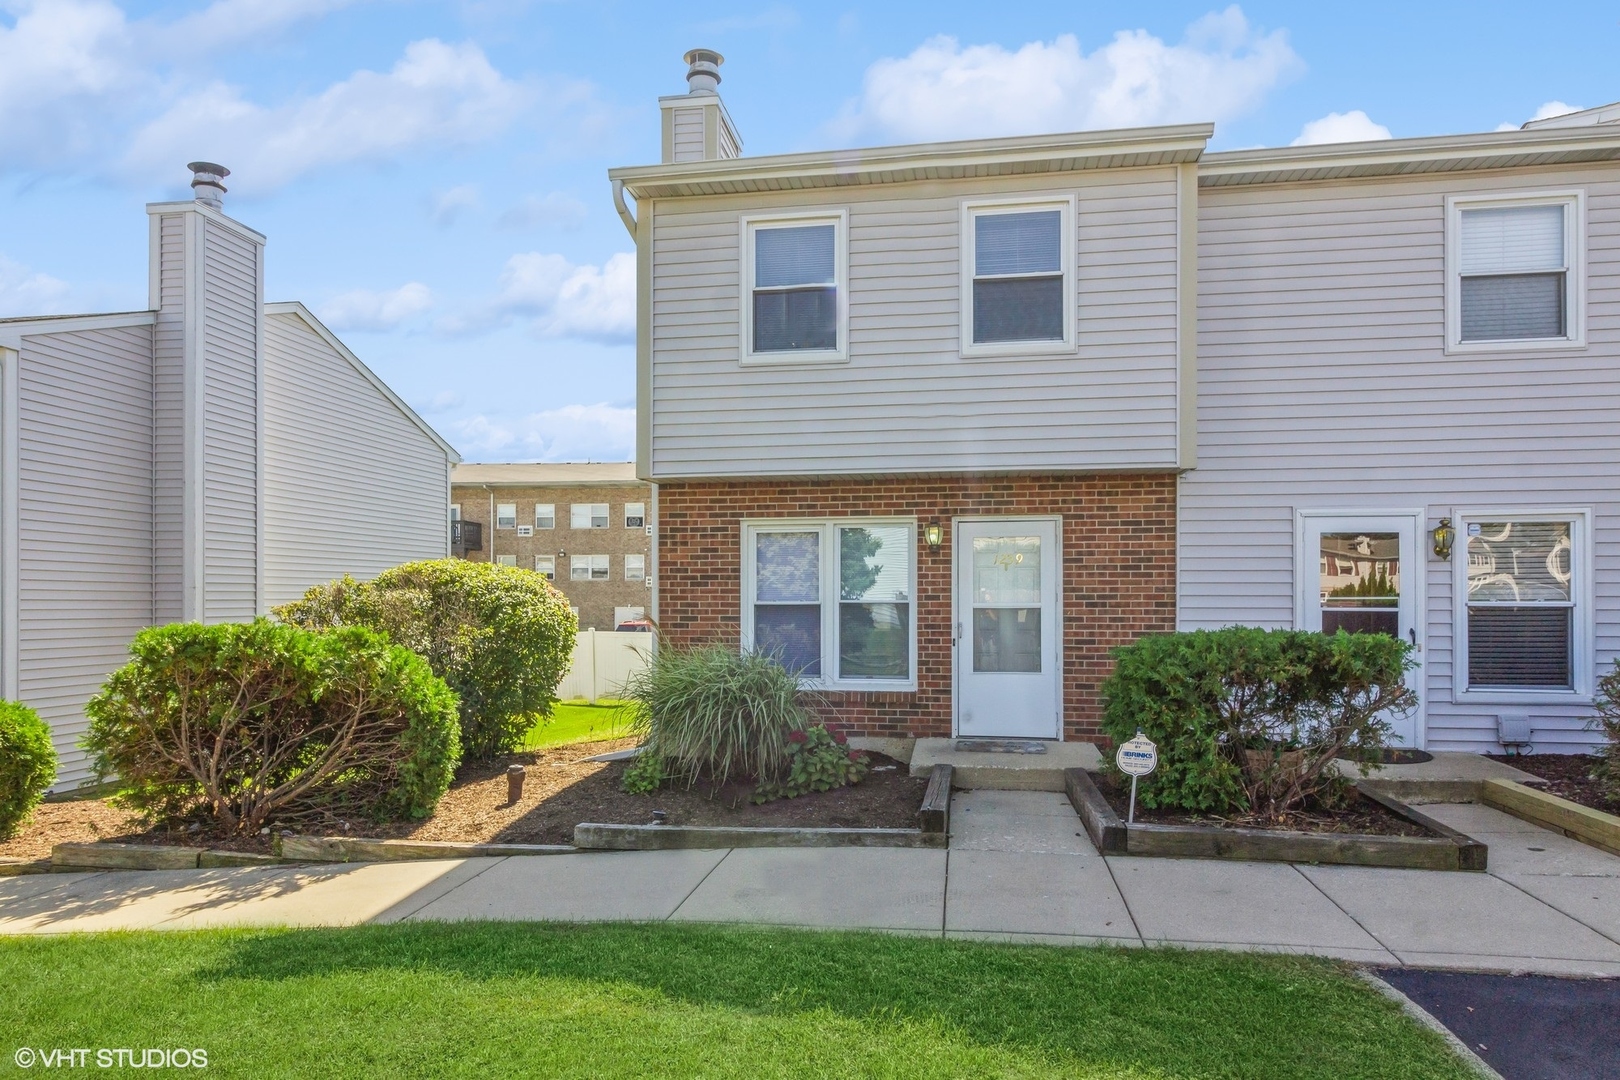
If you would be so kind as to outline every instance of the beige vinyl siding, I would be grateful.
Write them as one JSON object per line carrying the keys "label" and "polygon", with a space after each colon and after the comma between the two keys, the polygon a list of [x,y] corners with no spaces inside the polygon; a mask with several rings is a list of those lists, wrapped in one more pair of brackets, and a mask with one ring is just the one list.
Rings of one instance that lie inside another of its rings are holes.
{"label": "beige vinyl siding", "polygon": [[671,110],[673,155],[672,160],[677,162],[705,160],[704,109],[699,107],[678,107]]}
{"label": "beige vinyl siding", "polygon": [[184,618],[185,348],[185,272],[186,216],[178,212],[158,217],[160,259],[157,294],[153,298],[159,309],[153,333],[153,390],[152,401],[154,432],[154,600],[156,621],[167,623]]}
{"label": "beige vinyl siding", "polygon": [[416,559],[446,557],[448,541],[448,459],[443,449],[296,314],[271,314],[266,321],[265,412],[266,425],[265,522],[267,604],[274,605],[294,599],[310,586],[348,573],[365,580],[390,567]]}
{"label": "beige vinyl siding", "polygon": [[258,612],[257,520],[258,516],[258,337],[261,300],[257,244],[204,218],[203,227],[204,290],[202,359],[204,367],[204,442],[202,475],[204,487],[204,620],[210,622],[250,619]]}
{"label": "beige vinyl siding", "polygon": [[49,723],[61,765],[57,787],[71,787],[89,778],[89,768],[76,743],[87,727],[82,708],[108,674],[127,659],[127,645],[135,633],[153,621],[153,513],[152,328],[137,326],[32,336],[23,339],[19,375],[19,693]]}
{"label": "beige vinyl siding", "polygon": [[[1288,627],[1294,618],[1294,508],[1427,509],[1427,528],[1459,507],[1513,509],[1588,507],[1593,511],[1596,670],[1607,670],[1620,645],[1620,284],[1620,170],[1600,166],[1200,191],[1199,467],[1181,478],[1180,621],[1185,629],[1243,623]],[[1577,188],[1588,191],[1588,347],[1449,355],[1444,352],[1444,200],[1446,195]],[[1428,746],[1440,749],[1494,750],[1496,714],[1515,706],[1453,703],[1451,564],[1427,557],[1423,662]],[[1591,742],[1582,728],[1588,706],[1528,706],[1543,751]]]}
{"label": "beige vinyl siding", "polygon": [[[665,200],[652,204],[652,478],[703,476],[1173,468],[1176,460],[1177,312],[1176,176],[1171,167],[743,197]],[[959,254],[962,199],[1078,192],[1077,235],[1078,353],[965,359],[961,355]],[[781,366],[740,365],[740,216],[839,208],[848,209],[848,363]]]}

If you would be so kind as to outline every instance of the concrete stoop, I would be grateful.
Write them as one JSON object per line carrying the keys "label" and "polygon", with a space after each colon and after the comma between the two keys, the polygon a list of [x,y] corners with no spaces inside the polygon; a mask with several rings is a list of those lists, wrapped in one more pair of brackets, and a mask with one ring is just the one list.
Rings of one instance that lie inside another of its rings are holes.
{"label": "concrete stoop", "polygon": [[[942,738],[917,739],[910,760],[910,773],[914,776],[927,776],[935,765],[944,764],[954,766],[954,786],[961,789],[1018,791],[1023,790],[1063,792],[1065,788],[1064,770],[1068,768],[1096,769],[1102,763],[1098,748],[1091,743],[1044,740],[979,740],[948,739]],[[993,745],[1037,744],[1044,752],[1032,753],[987,748]]]}

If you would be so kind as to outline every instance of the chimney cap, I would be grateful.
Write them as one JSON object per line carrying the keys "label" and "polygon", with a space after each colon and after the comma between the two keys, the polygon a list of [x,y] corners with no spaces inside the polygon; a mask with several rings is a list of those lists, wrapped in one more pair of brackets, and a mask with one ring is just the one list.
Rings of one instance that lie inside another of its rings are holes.
{"label": "chimney cap", "polygon": [[222,180],[231,174],[224,166],[209,162],[198,161],[189,163],[187,167],[194,173],[191,183],[197,201],[218,209],[222,206],[222,197],[227,191]]}
{"label": "chimney cap", "polygon": [[687,77],[690,93],[699,94],[714,94],[721,79],[718,68],[724,63],[724,57],[718,52],[711,49],[697,48],[687,52],[682,59],[689,65]]}

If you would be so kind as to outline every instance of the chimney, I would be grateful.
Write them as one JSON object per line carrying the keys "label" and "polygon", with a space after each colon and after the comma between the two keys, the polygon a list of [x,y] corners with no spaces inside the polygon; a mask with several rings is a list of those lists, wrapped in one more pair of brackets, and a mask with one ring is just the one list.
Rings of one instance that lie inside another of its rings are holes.
{"label": "chimney", "polygon": [[194,191],[195,200],[216,210],[222,210],[223,196],[227,190],[223,183],[223,179],[230,174],[229,170],[218,164],[198,161],[189,163],[187,167],[193,171],[194,175],[191,185]]}
{"label": "chimney", "polygon": [[698,48],[686,53],[688,93],[659,98],[662,115],[662,162],[667,163],[727,159],[741,156],[742,142],[717,92],[721,77],[718,70],[725,59],[715,50]]}

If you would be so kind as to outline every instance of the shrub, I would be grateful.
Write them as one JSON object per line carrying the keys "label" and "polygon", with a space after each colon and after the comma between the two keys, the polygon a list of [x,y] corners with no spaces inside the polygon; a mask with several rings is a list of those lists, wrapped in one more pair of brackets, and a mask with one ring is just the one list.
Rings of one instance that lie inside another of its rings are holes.
{"label": "shrub", "polygon": [[323,631],[342,626],[362,626],[387,633],[391,640],[421,655],[459,697],[462,748],[469,757],[485,758],[517,750],[533,725],[551,711],[557,685],[570,665],[578,623],[565,598],[541,574],[521,568],[449,559],[407,563],[363,584],[349,577],[310,589],[301,600],[274,609],[277,618],[305,629]]}
{"label": "shrub", "polygon": [[1344,784],[1326,765],[1349,748],[1373,750],[1383,747],[1390,727],[1382,716],[1407,710],[1416,702],[1403,677],[1412,664],[1409,645],[1387,635],[1307,632],[1231,627],[1220,630],[1154,635],[1114,651],[1118,666],[1103,685],[1103,730],[1117,745],[1141,730],[1159,746],[1159,768],[1140,782],[1138,800],[1146,807],[1222,813],[1243,809],[1274,818],[1311,800],[1329,802],[1342,792]]}
{"label": "shrub", "polygon": [[632,726],[644,743],[643,755],[659,761],[663,777],[693,786],[701,777],[717,789],[733,778],[753,778],[765,783],[780,778],[788,767],[788,734],[812,726],[815,715],[803,702],[796,677],[767,655],[743,653],[719,644],[683,649],[666,645],[656,650],[649,664],[628,682],[625,690]]}
{"label": "shrub", "polygon": [[651,794],[660,787],[664,779],[661,759],[657,755],[643,751],[634,757],[626,768],[621,780],[621,790],[631,794]]}
{"label": "shrub", "polygon": [[754,802],[761,803],[780,798],[792,798],[812,792],[819,792],[860,782],[869,772],[869,760],[865,754],[850,749],[844,736],[820,725],[803,730],[789,732],[786,750],[789,764],[784,780],[759,784],[752,798]]}
{"label": "shrub", "polygon": [[164,821],[185,818],[204,808],[226,830],[250,832],[274,821],[289,823],[342,816],[387,819],[426,817],[447,788],[460,755],[455,696],[419,657],[370,630],[347,626],[322,635],[261,619],[249,624],[178,624],[142,630],[131,645],[131,661],[114,673],[87,708],[91,726],[84,743],[100,776],[117,775],[122,787],[115,801]]}
{"label": "shrub", "polygon": [[1609,799],[1620,802],[1620,659],[1616,659],[1613,669],[1598,680],[1596,703],[1597,714],[1592,723],[1606,738],[1605,746],[1600,750],[1602,761],[1596,774],[1603,780]]}
{"label": "shrub", "polygon": [[0,701],[0,841],[9,838],[30,815],[56,776],[57,761],[48,727],[31,708],[18,702]]}

